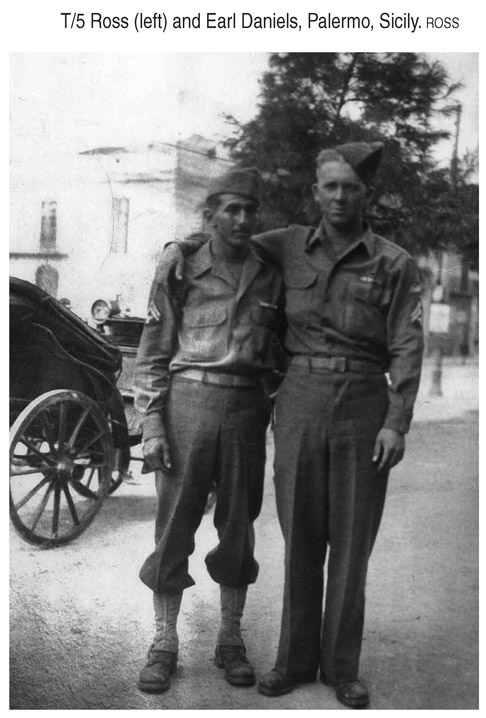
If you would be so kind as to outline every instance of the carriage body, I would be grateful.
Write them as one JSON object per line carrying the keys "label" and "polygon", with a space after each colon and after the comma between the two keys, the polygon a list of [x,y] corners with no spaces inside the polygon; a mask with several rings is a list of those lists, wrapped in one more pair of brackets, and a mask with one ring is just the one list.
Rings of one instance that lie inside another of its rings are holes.
{"label": "carriage body", "polygon": [[45,547],[67,543],[83,532],[98,512],[105,496],[119,485],[130,460],[130,441],[123,398],[117,386],[117,380],[122,368],[122,352],[50,295],[26,281],[10,278],[10,515],[15,528],[26,541]]}

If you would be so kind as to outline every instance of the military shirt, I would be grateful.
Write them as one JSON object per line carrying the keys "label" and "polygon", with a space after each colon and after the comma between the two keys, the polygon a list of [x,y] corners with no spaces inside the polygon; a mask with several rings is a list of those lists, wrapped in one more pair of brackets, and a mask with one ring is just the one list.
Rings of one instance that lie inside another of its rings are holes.
{"label": "military shirt", "polygon": [[290,355],[304,355],[312,357],[338,357],[369,362],[382,368],[389,376],[389,407],[384,426],[403,432],[408,432],[420,379],[423,347],[420,286],[417,267],[408,253],[397,245],[375,234],[365,224],[363,234],[339,256],[334,255],[331,244],[322,225],[318,229],[294,225],[284,229],[274,230],[254,237],[254,241],[283,267],[286,298],[287,328],[284,345]]}
{"label": "military shirt", "polygon": [[168,295],[161,284],[156,283],[151,293],[161,319],[155,321],[151,318],[144,327],[137,355],[134,382],[136,412],[143,417],[144,439],[163,433],[163,409],[170,375],[189,368],[195,368],[241,375],[258,376],[272,368],[269,350],[273,333],[277,329],[279,316],[282,311],[282,272],[276,264],[262,259],[257,248],[252,246],[242,266],[239,278],[231,271],[229,266],[216,260],[211,253],[211,242],[207,242],[197,252],[187,259],[184,282]]}

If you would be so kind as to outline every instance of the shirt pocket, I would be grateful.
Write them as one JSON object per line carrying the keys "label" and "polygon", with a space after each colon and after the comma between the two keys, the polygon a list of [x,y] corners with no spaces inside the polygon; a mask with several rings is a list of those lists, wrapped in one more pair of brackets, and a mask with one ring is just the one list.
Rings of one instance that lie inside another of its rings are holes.
{"label": "shirt pocket", "polygon": [[387,292],[384,282],[380,279],[375,278],[371,281],[353,280],[348,288],[345,316],[345,330],[351,337],[370,339],[385,340],[385,313],[384,309],[386,302]]}
{"label": "shirt pocket", "polygon": [[184,313],[179,339],[179,350],[185,360],[195,362],[205,362],[219,360],[227,354],[227,321],[228,315],[226,307],[219,307],[207,308],[195,307],[187,309]]}
{"label": "shirt pocket", "polygon": [[307,269],[293,269],[285,272],[284,277],[286,304],[286,313],[291,322],[301,325],[308,326],[310,319],[311,311],[315,303],[315,299],[317,279],[317,272]]}

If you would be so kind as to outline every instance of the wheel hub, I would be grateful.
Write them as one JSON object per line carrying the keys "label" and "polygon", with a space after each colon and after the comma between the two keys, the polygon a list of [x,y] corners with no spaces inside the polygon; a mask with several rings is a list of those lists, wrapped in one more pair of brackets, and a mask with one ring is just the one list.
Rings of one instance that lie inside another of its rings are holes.
{"label": "wheel hub", "polygon": [[62,457],[58,462],[56,466],[56,472],[59,480],[64,481],[81,481],[84,475],[85,467],[79,464],[75,464],[73,460],[67,457]]}

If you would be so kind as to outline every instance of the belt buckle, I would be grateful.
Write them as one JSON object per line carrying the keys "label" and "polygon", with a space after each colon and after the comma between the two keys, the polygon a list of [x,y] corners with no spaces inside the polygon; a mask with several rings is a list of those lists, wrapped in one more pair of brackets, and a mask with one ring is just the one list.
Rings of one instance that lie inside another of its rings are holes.
{"label": "belt buckle", "polygon": [[347,367],[346,368],[347,362],[345,357],[333,357],[332,359],[331,366],[332,370],[340,372],[345,372]]}

